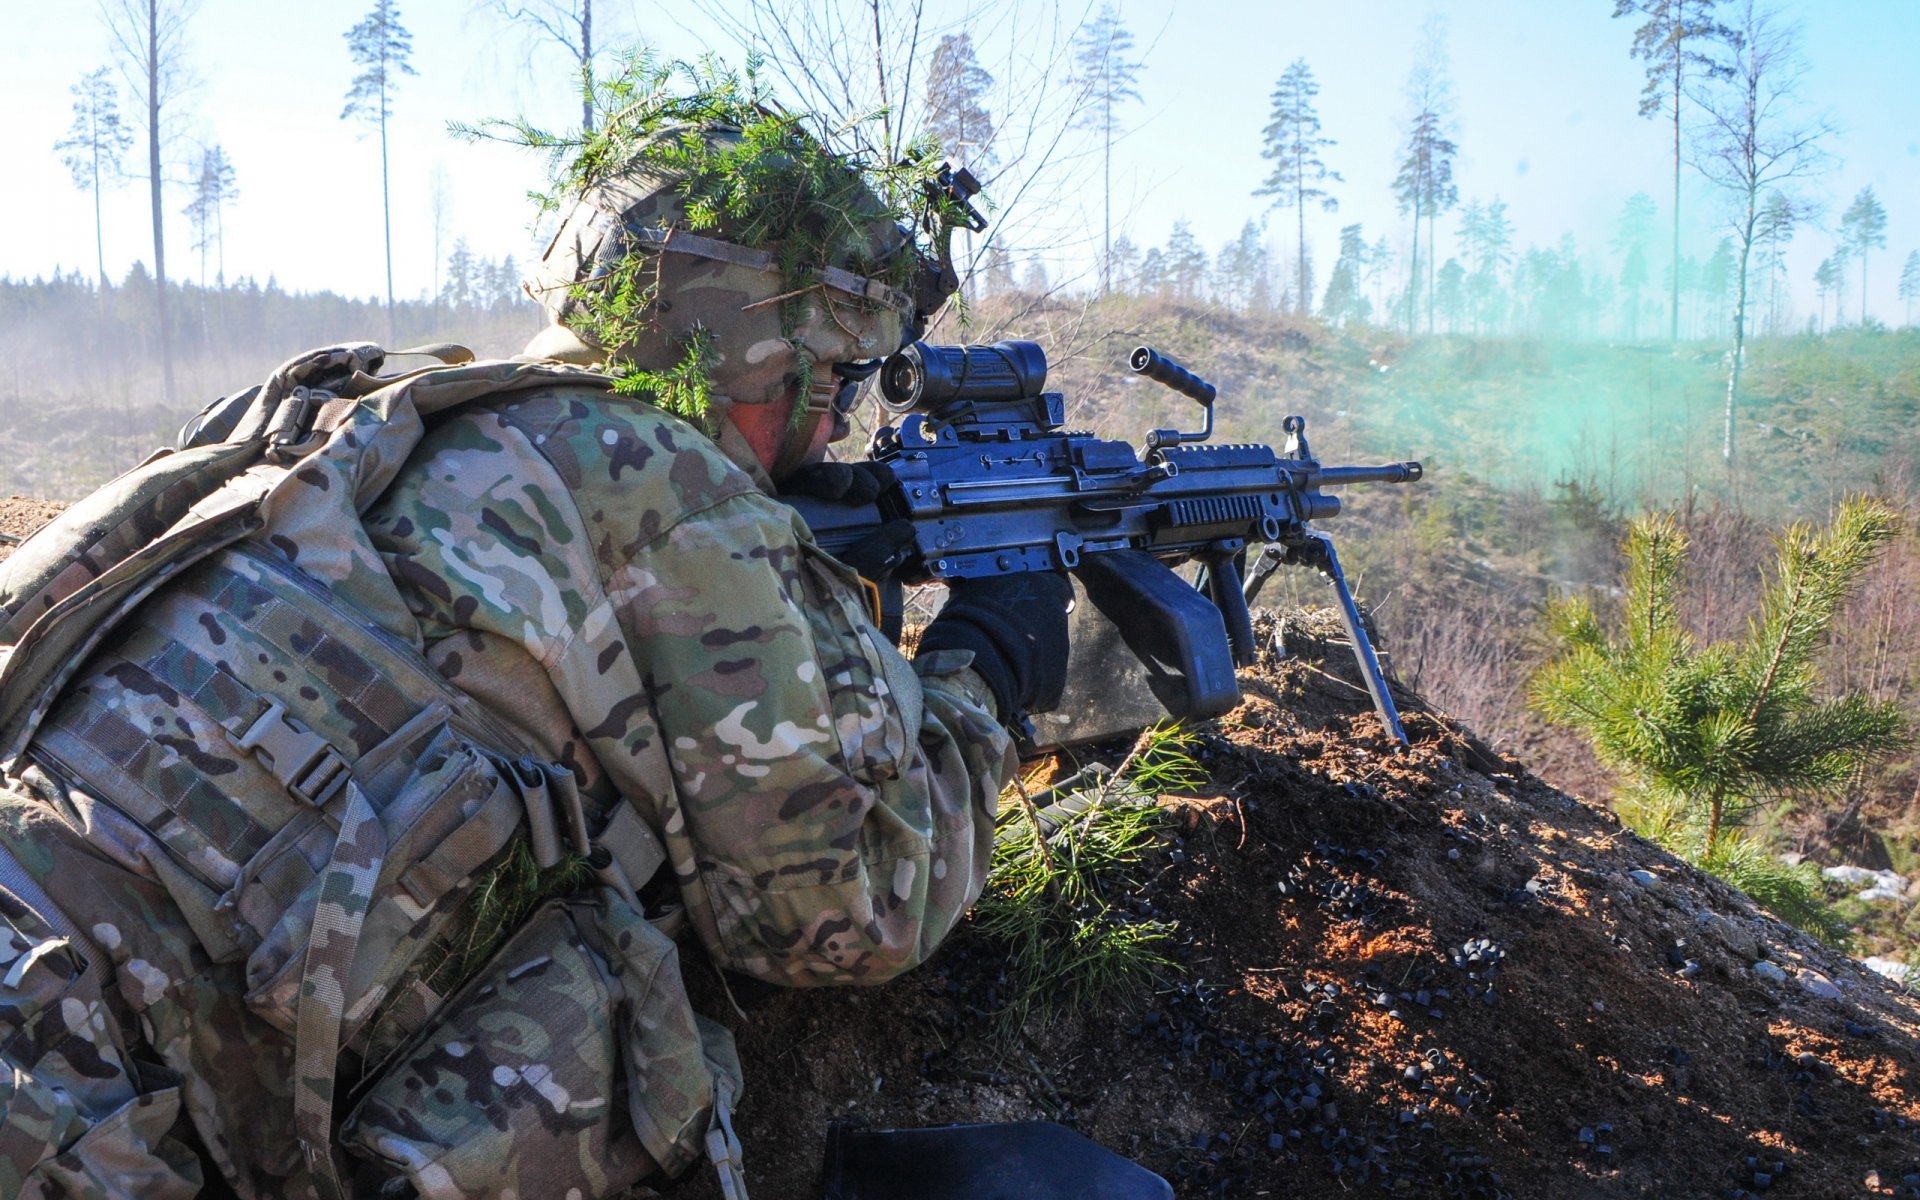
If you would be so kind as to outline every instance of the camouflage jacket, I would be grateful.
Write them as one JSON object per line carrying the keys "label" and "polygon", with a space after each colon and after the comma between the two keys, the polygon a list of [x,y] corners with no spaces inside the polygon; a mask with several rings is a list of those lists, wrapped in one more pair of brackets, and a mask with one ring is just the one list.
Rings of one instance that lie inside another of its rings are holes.
{"label": "camouflage jacket", "polygon": [[[739,462],[684,423],[567,369],[497,363],[417,376],[340,409],[323,446],[288,470],[248,472],[233,486],[259,488],[264,527],[242,547],[179,574],[87,661],[41,726],[30,757],[59,769],[20,781],[79,841],[0,829],[0,841],[83,930],[135,931],[113,939],[130,1017],[174,1075],[208,1154],[245,1195],[297,1194],[334,1115],[332,1056],[375,1011],[407,1006],[383,948],[411,953],[513,830],[518,801],[491,765],[408,716],[434,688],[396,682],[412,668],[377,643],[420,650],[488,726],[571,769],[598,823],[630,804],[663,842],[692,927],[722,964],[786,984],[881,980],[924,959],[979,892],[987,865],[996,796],[1013,760],[983,684],[960,656],[924,656],[910,666],[870,625],[855,580]],[[414,1150],[376,1141],[372,1152],[396,1166],[469,1148],[474,1180],[576,1158],[589,1195],[608,1154],[556,1154],[543,1092],[511,1081],[561,1076],[582,1112],[619,1094],[604,1057],[614,1006],[565,994],[588,1021],[575,1049],[547,1056],[491,1011],[507,990],[488,986],[404,1027],[429,1040],[391,1075],[398,1100],[368,1099],[419,1135]],[[678,1163],[683,1128],[647,1129],[651,1099],[668,1121],[696,1119],[706,1078],[723,1085],[678,986],[669,942],[647,946],[641,921],[577,962],[578,974],[680,994],[671,1023],[629,994],[626,1082],[635,1127],[656,1163]],[[290,794],[279,757],[250,751],[280,702],[357,766],[344,805]],[[556,957],[528,944],[534,920],[489,971],[530,989],[542,1037],[554,1012]],[[499,1095],[463,1084],[472,1103],[422,1124],[407,1088],[416,1077],[463,1078],[485,1059]],[[490,1185],[459,1179],[421,1194],[483,1194]],[[275,563],[297,565],[301,587],[274,585]]]}
{"label": "camouflage jacket", "polygon": [[428,656],[448,677],[575,771],[590,795],[626,797],[662,836],[693,927],[720,963],[778,984],[882,981],[924,959],[979,894],[988,864],[996,801],[1013,759],[985,687],[960,656],[927,656],[910,667],[870,622],[853,575],[814,546],[804,524],[705,436],[651,406],[586,388],[550,387],[464,410],[428,433],[403,472],[366,517],[367,529],[418,624]]}

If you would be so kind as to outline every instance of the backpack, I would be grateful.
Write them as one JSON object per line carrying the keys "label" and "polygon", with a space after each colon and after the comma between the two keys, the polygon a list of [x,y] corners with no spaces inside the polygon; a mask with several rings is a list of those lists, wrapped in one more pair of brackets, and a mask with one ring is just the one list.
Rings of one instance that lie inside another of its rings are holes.
{"label": "backpack", "polygon": [[[214,401],[182,431],[179,440],[68,509],[0,562],[0,768],[19,771],[30,746],[105,790],[166,847],[168,886],[214,958],[246,956],[249,1007],[294,1039],[295,1128],[323,1197],[343,1194],[332,1150],[335,1061],[375,1012],[398,1013],[413,1044],[393,1049],[397,1070],[409,1070],[439,1029],[459,1025],[460,996],[439,996],[400,975],[454,913],[474,877],[523,831],[540,866],[556,864],[566,849],[584,855],[613,893],[603,920],[645,926],[635,891],[666,858],[657,838],[625,803],[590,844],[573,779],[437,674],[412,641],[412,621],[366,540],[358,519],[392,481],[433,417],[502,393],[559,384],[607,390],[607,376],[557,362],[477,361],[462,346],[423,347],[440,364],[380,376],[387,352],[366,342],[315,349],[287,361],[260,385]],[[624,967],[605,954],[592,959],[610,993],[645,1015],[625,1031],[630,1116],[649,1157],[671,1173],[703,1153],[715,1161],[729,1195],[745,1195],[729,1113],[740,1075],[728,1035],[693,1015],[675,968],[650,970],[661,985],[638,997],[618,993]],[[158,762],[146,737],[89,688],[68,688],[99,653],[128,657],[190,703],[236,771],[216,786],[185,762]],[[309,682],[261,690],[210,666],[204,637],[259,636],[262,658]],[[651,937],[654,959],[672,959],[671,924],[618,939],[628,949]],[[263,544],[277,534],[302,534],[298,568]],[[217,813],[196,827],[154,797]],[[371,683],[349,698],[326,686],[329,674]],[[636,1044],[641,1026],[674,1032],[671,1045]],[[483,1168],[486,1151],[465,1128],[453,1136]],[[344,705],[359,716],[350,728],[329,719]]]}

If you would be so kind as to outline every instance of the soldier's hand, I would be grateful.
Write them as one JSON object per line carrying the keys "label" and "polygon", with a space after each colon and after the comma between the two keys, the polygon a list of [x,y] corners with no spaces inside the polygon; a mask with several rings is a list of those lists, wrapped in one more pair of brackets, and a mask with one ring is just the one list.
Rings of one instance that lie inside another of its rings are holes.
{"label": "soldier's hand", "polygon": [[1064,574],[1035,572],[952,582],[948,601],[922,636],[919,650],[966,649],[974,652],[974,668],[995,695],[1002,721],[1011,726],[1022,714],[1048,712],[1059,704],[1065,683],[1069,645],[1067,611],[1074,592]]}
{"label": "soldier's hand", "polygon": [[821,462],[804,465],[796,469],[783,483],[782,490],[818,499],[856,505],[871,504],[881,493],[896,482],[893,472],[883,464],[866,461],[850,462]]}

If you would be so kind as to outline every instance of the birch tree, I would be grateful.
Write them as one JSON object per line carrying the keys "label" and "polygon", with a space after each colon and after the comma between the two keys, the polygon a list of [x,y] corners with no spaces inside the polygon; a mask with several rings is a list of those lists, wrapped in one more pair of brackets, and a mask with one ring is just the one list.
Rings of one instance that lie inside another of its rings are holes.
{"label": "birch tree", "polygon": [[1805,73],[1796,27],[1782,23],[1755,0],[1742,0],[1732,26],[1720,40],[1725,52],[1724,68],[1703,78],[1693,97],[1705,121],[1695,148],[1695,166],[1723,191],[1729,202],[1729,223],[1737,251],[1736,296],[1733,318],[1734,347],[1729,367],[1724,411],[1723,456],[1730,478],[1735,465],[1736,421],[1746,337],[1750,263],[1760,227],[1761,199],[1764,192],[1823,171],[1829,160],[1819,142],[1833,131],[1829,121],[1800,112],[1798,90]]}
{"label": "birch tree", "polygon": [[487,6],[503,19],[562,49],[576,63],[576,77],[582,100],[582,132],[592,133],[595,121],[594,98],[595,30],[593,0],[489,0]]}

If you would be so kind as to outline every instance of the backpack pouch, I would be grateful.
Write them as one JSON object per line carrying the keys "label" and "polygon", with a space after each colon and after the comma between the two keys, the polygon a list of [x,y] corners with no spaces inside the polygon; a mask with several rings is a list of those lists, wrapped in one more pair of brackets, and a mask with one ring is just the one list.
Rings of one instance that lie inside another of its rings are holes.
{"label": "backpack pouch", "polygon": [[461,1200],[478,1195],[611,1196],[661,1167],[675,1171],[702,1153],[710,1119],[716,1072],[682,987],[674,945],[622,901],[604,892],[590,900],[551,901],[541,908],[398,1056],[366,1093],[340,1133],[341,1142],[374,1172],[406,1177],[422,1200]]}

